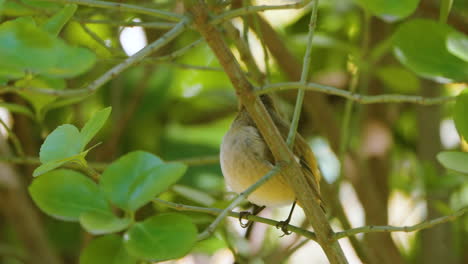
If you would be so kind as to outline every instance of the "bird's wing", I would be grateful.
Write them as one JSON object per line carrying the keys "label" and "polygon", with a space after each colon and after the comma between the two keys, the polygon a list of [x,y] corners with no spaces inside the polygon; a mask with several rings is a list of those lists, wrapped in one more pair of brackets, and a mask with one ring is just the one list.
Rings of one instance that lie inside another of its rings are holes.
{"label": "bird's wing", "polygon": [[[315,191],[315,195],[319,203],[323,203],[320,194],[320,186],[321,174],[315,157],[312,151],[307,143],[303,137],[297,132],[293,148],[293,152],[302,168],[304,174],[307,180],[311,186]],[[281,118],[274,112],[269,112],[272,118],[285,141],[289,132],[289,125]]]}

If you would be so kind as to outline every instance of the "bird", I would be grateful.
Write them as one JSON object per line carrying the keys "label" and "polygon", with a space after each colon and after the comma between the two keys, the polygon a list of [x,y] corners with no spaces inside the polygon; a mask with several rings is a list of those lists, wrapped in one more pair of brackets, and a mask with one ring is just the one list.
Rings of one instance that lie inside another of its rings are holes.
{"label": "bird", "polygon": [[[221,169],[226,183],[232,191],[239,193],[243,192],[271,170],[272,170],[276,163],[275,159],[267,144],[247,110],[241,105],[238,113],[227,132],[223,138],[220,148],[220,159]],[[296,197],[293,189],[280,174],[281,172],[274,176],[253,192],[246,198],[252,203],[260,206],[275,207],[279,207],[291,204],[295,205]],[[301,135],[297,133],[292,150],[294,154],[294,157],[299,164],[309,183],[315,190],[319,198],[317,202],[321,203],[319,183],[321,179],[321,175],[316,158],[309,146]],[[272,99],[272,97],[266,94],[261,94],[260,98],[284,140],[286,140],[289,130],[289,124],[279,113]],[[285,221],[289,222],[290,217]]]}

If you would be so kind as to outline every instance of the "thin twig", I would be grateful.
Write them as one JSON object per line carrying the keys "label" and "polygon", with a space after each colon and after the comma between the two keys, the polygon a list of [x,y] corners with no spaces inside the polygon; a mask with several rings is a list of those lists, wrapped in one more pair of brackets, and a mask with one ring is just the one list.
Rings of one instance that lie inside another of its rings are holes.
{"label": "thin twig", "polygon": [[266,11],[271,10],[278,10],[295,9],[299,9],[305,6],[310,3],[310,0],[305,0],[295,3],[291,4],[279,5],[266,5],[252,6],[248,6],[240,8],[225,12],[213,18],[211,21],[212,24],[218,24],[236,17],[242,16],[254,13]]}
{"label": "thin twig", "polygon": [[[170,202],[156,198],[157,199],[152,200],[157,203],[163,204],[169,207],[179,211],[187,211],[204,213],[212,215],[220,215],[223,211],[223,209],[215,208],[203,207],[193,206]],[[247,220],[266,224],[275,227],[281,222],[270,219],[261,217],[256,215],[249,214],[241,217],[245,218]],[[316,238],[315,233],[301,228],[293,225],[288,224],[287,229],[290,231],[303,236],[309,239],[315,240]],[[228,211],[227,216],[238,218],[242,215],[239,212]]]}
{"label": "thin twig", "polygon": [[240,55],[240,58],[244,63],[247,67],[249,73],[254,81],[260,85],[264,85],[265,76],[260,70],[257,65],[254,58],[250,48],[249,48],[248,44],[245,39],[241,37],[239,30],[238,31],[230,21],[225,23],[224,22],[224,27],[228,36],[234,43]]}
{"label": "thin twig", "polygon": [[411,232],[429,228],[439,224],[445,223],[456,219],[464,214],[468,211],[468,206],[450,215],[445,216],[437,218],[432,220],[428,220],[412,226],[405,226],[401,227],[391,226],[366,226],[355,228],[340,232],[336,232],[333,236],[333,239],[336,240],[346,237],[353,236],[360,233],[383,232]]}
{"label": "thin twig", "polygon": [[22,157],[24,156],[24,152],[21,144],[18,138],[8,126],[4,121],[4,120],[0,118],[0,124],[3,126],[11,140],[12,140],[13,146],[15,150],[16,154]]}
{"label": "thin twig", "polygon": [[172,29],[166,33],[161,37],[138,52],[112,68],[84,88],[80,89],[57,90],[51,89],[44,89],[28,88],[41,93],[54,95],[66,97],[71,97],[81,95],[89,95],[93,93],[104,84],[110,80],[114,78],[125,70],[134,65],[139,63],[142,59],[146,57],[150,54],[158,50],[178,36],[185,31],[191,20],[186,17],[180,22]]}
{"label": "thin twig", "polygon": [[152,60],[160,61],[164,61],[167,60],[172,61],[181,56],[185,54],[192,49],[196,47],[200,44],[204,42],[204,38],[200,38],[198,39],[186,46],[167,55],[157,57]]}
{"label": "thin twig", "polygon": [[90,29],[89,27],[82,23],[79,23],[80,27],[95,41],[101,46],[106,49],[106,50],[112,54],[116,53],[122,53],[122,51],[116,49],[108,46],[103,39]]}
{"label": "thin twig", "polygon": [[[197,166],[215,164],[219,162],[219,156],[218,155],[214,156],[210,156],[189,158],[166,161],[167,162],[178,162],[183,163],[188,166]],[[41,164],[40,159],[36,157],[32,157],[24,156],[26,157],[4,156],[0,156],[0,162],[4,162],[16,164],[37,165]],[[88,162],[88,166],[98,171],[102,171],[110,164],[101,162]],[[74,163],[70,163],[64,166],[70,168],[78,168]]]}
{"label": "thin twig", "polygon": [[130,12],[148,15],[172,21],[177,21],[182,20],[184,16],[170,12],[134,5],[121,3],[111,2],[106,1],[86,0],[43,0],[48,2],[69,3],[73,3],[78,5],[82,5],[92,7],[96,7],[108,9],[112,9],[120,11]]}
{"label": "thin twig", "polygon": [[101,20],[83,19],[79,19],[75,18],[74,20],[78,22],[78,23],[89,24],[101,24],[117,26],[126,27],[140,27],[147,28],[166,29],[170,29],[177,25],[175,24],[177,23],[163,22],[134,22],[130,21],[126,22],[113,20]]}
{"label": "thin twig", "polygon": [[321,92],[327,94],[339,96],[356,102],[362,104],[389,103],[410,103],[424,105],[432,105],[441,104],[455,100],[457,96],[430,97],[432,98],[427,97],[395,94],[371,95],[363,95],[351,92],[330,86],[314,83],[288,82],[283,83],[276,83],[263,86],[256,94],[264,94],[276,91],[281,91],[285,90],[298,89],[302,88],[308,90]]}
{"label": "thin twig", "polygon": [[237,196],[216,218],[203,232],[198,235],[198,240],[203,240],[207,238],[212,235],[217,227],[221,222],[227,216],[231,210],[243,201],[253,192],[263,184],[275,175],[281,170],[281,166],[277,165],[259,180]]}
{"label": "thin twig", "polygon": [[[306,84],[309,78],[310,64],[311,59],[312,42],[315,30],[317,15],[318,4],[318,0],[314,0],[314,2],[310,18],[308,36],[306,51],[303,61],[303,63],[300,82]],[[305,91],[304,87],[300,87],[298,92],[295,105],[293,117],[291,123],[290,128],[286,142],[290,148],[294,145],[296,133],[301,113],[302,107]]]}

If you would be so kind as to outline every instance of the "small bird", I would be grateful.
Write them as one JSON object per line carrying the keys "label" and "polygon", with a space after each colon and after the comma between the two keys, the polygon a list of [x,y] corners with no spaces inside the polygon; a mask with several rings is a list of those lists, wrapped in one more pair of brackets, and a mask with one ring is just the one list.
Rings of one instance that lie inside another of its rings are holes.
{"label": "small bird", "polygon": [[[240,193],[244,191],[272,169],[275,165],[275,159],[253,120],[242,105],[239,112],[222,141],[220,155],[221,168],[227,185],[235,192]],[[271,207],[276,207],[295,203],[296,198],[295,193],[281,175],[277,174],[270,179],[246,198],[251,202],[255,204]],[[296,134],[293,150],[294,154],[309,182],[316,190],[315,196],[319,197],[319,184],[321,176],[315,157],[305,140],[298,134]],[[282,136],[286,140],[289,130],[289,125],[279,114],[271,97],[265,94],[260,96],[260,98]]]}

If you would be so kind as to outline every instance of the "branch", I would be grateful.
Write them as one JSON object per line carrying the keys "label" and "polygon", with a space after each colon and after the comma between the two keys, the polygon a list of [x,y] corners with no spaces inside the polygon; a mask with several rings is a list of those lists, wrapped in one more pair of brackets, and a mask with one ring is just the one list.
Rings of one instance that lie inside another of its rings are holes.
{"label": "branch", "polygon": [[[188,26],[190,22],[190,18],[185,18],[180,22],[176,26],[161,37],[138,52],[112,68],[91,83],[87,87],[80,89],[56,90],[55,89],[27,88],[29,90],[46,94],[67,97],[79,96],[84,95],[89,95],[93,93],[105,83],[114,78],[125,70],[134,65],[137,64],[144,58],[150,54],[158,50],[181,34]],[[0,94],[4,92],[18,91],[25,88],[12,89],[10,86],[0,86]]]}
{"label": "branch", "polygon": [[295,160],[293,154],[286,144],[260,99],[256,95],[251,85],[242,71],[238,63],[217,29],[210,23],[206,5],[204,1],[186,0],[189,11],[193,14],[195,26],[204,38],[219,60],[235,89],[239,99],[254,121],[270,149],[276,161],[288,165],[283,168],[280,176],[285,180],[287,184],[293,188],[299,202],[302,206],[307,217],[317,234],[317,240],[332,264],[339,263],[348,263],[341,248],[337,241],[332,240],[333,231],[330,226],[324,213],[317,202],[318,195],[307,181],[299,165]]}
{"label": "branch", "polygon": [[295,89],[304,89],[339,96],[363,104],[390,103],[411,103],[423,105],[432,105],[441,104],[455,100],[456,96],[431,97],[413,96],[409,95],[387,94],[371,96],[372,95],[363,95],[351,92],[334,87],[315,83],[306,83],[306,84],[298,82],[286,82],[284,83],[278,83],[266,85],[261,88],[261,90],[257,91],[257,94],[264,94],[279,91]]}
{"label": "branch", "polygon": [[102,20],[82,19],[74,18],[73,20],[77,21],[78,23],[89,24],[103,24],[116,26],[129,27],[140,27],[147,28],[166,29],[170,29],[177,25],[175,24],[177,23],[163,22],[128,22],[112,20]]}
{"label": "branch", "polygon": [[104,1],[88,0],[42,0],[48,2],[69,3],[73,3],[78,5],[82,5],[92,7],[96,7],[121,11],[138,13],[140,14],[144,14],[172,21],[178,21],[184,18],[182,17],[184,16],[170,12],[155,9],[147,8],[135,5]]}
{"label": "branch", "polygon": [[468,207],[464,207],[466,208],[461,209],[453,214],[437,218],[432,220],[428,220],[412,226],[405,226],[401,227],[391,226],[366,226],[355,228],[340,232],[336,232],[333,237],[334,241],[335,240],[355,235],[360,233],[383,232],[409,232],[418,231],[424,229],[430,228],[434,226],[454,220],[468,212]]}
{"label": "branch", "polygon": [[225,12],[213,18],[210,23],[214,24],[218,24],[231,19],[237,17],[259,12],[271,10],[276,10],[297,9],[302,8],[311,2],[311,0],[304,0],[299,2],[291,4],[279,5],[266,5],[252,6],[248,6],[230,11]]}
{"label": "branch", "polygon": [[221,222],[229,213],[232,209],[238,205],[243,201],[253,192],[267,181],[274,176],[280,171],[281,167],[277,165],[259,180],[237,196],[216,218],[203,232],[198,235],[198,240],[203,240],[207,238],[212,235],[217,227]]}
{"label": "branch", "polygon": [[10,138],[13,144],[14,149],[17,155],[22,156],[20,157],[24,156],[24,152],[21,143],[18,138],[4,121],[1,117],[0,119],[0,125],[6,130],[7,134]]}
{"label": "branch", "polygon": [[[214,156],[209,156],[181,159],[166,161],[169,162],[179,162],[189,166],[198,166],[202,165],[215,164],[219,162],[219,155]],[[15,164],[38,165],[42,164],[39,159],[40,158],[34,157],[26,157],[4,156],[0,156],[0,162],[12,163]],[[88,166],[94,169],[99,171],[103,171],[108,165],[108,163],[98,162],[88,162]],[[77,166],[72,163],[64,166],[70,168],[77,168]]]}
{"label": "branch", "polygon": [[[308,38],[305,56],[304,56],[300,82],[306,84],[309,78],[310,64],[311,59],[312,42],[315,30],[317,15],[318,4],[318,0],[314,0],[314,4],[312,10],[309,25]],[[304,87],[301,87],[298,92],[295,105],[294,112],[287,138],[287,143],[290,148],[294,145],[296,133],[301,113],[305,91]]]}
{"label": "branch", "polygon": [[[220,215],[223,211],[223,209],[215,208],[203,207],[193,206],[176,203],[171,202],[155,198],[153,202],[159,203],[179,211],[187,211],[204,213],[214,215]],[[281,222],[266,218],[265,218],[251,214],[246,215],[242,215],[242,218],[247,220],[266,224],[272,226],[276,227]],[[316,240],[316,236],[314,232],[309,231],[293,225],[287,224],[287,230],[303,236],[312,240]],[[228,211],[227,215],[231,217],[240,218],[241,214],[237,212]]]}

